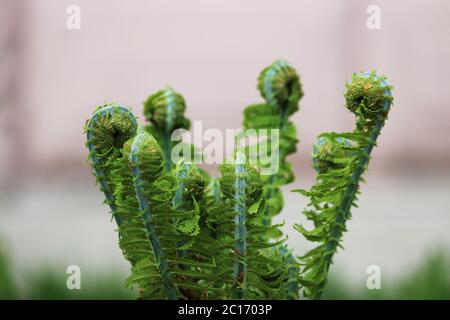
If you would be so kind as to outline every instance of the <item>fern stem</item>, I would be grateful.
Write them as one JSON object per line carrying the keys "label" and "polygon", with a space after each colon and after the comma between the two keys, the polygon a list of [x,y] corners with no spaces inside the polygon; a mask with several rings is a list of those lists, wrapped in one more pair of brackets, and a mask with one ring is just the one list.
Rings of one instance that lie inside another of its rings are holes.
{"label": "fern stem", "polygon": [[[298,297],[299,288],[298,279],[299,269],[295,258],[285,245],[280,245],[278,248],[279,252],[283,255],[287,264],[289,265],[288,270],[288,277],[287,296],[288,300],[296,300]],[[266,191],[265,199],[268,200],[272,199],[274,191],[275,186],[276,174],[272,174],[268,180]],[[282,131],[285,127],[288,121],[287,107],[282,108],[282,112],[279,119],[279,130]],[[268,205],[264,211],[263,226],[270,226],[272,223],[270,216],[271,215],[269,206]],[[284,159],[284,155],[280,154],[281,159]],[[280,153],[284,150],[279,150]]]}
{"label": "fern stem", "polygon": [[183,205],[183,198],[185,186],[185,182],[183,181],[186,177],[191,169],[191,165],[188,163],[184,162],[180,164],[180,168],[176,174],[176,178],[178,179],[178,187],[172,200],[172,204],[175,209],[179,208],[184,209],[185,209]]}
{"label": "fern stem", "polygon": [[221,194],[219,181],[217,179],[213,179],[211,183],[212,184],[212,188],[211,192],[214,200],[216,204],[220,202],[221,200]]}
{"label": "fern stem", "polygon": [[235,172],[236,176],[235,185],[235,202],[234,209],[236,214],[235,217],[235,256],[234,271],[233,275],[236,287],[235,288],[235,299],[245,299],[245,288],[247,268],[245,263],[247,251],[246,230],[246,198],[245,189],[246,185],[245,176],[245,169],[243,155],[239,152],[236,157]]}
{"label": "fern stem", "polygon": [[152,209],[151,211],[150,203],[145,194],[143,178],[140,166],[141,163],[138,156],[140,149],[140,145],[147,135],[144,131],[140,131],[135,138],[132,145],[130,156],[130,160],[133,165],[133,177],[136,193],[148,235],[151,244],[157,261],[164,289],[169,300],[178,300],[177,290],[172,283],[172,276],[169,270],[169,267],[162,248],[160,240],[156,232],[155,226],[153,224]]}
{"label": "fern stem", "polygon": [[162,134],[162,147],[165,163],[165,169],[168,173],[172,168],[171,151],[172,151],[171,146],[170,136],[168,132],[166,131],[165,130]]}
{"label": "fern stem", "polygon": [[[274,186],[276,179],[276,173],[272,175],[271,175],[269,179],[267,184],[265,197],[267,201],[268,200],[272,199],[273,195],[274,188],[276,188],[276,186]],[[278,128],[281,132],[287,124],[288,120],[287,107],[283,108],[282,107],[282,111],[280,115]],[[270,208],[271,207],[267,206],[264,212],[263,225],[265,226],[269,226],[273,223],[272,222],[270,218]],[[280,154],[279,155],[280,159],[284,159],[284,155]],[[280,148],[279,153],[284,152]]]}
{"label": "fern stem", "polygon": [[172,131],[174,123],[174,103],[175,105],[173,92],[174,91],[170,90],[165,91],[165,96],[167,103],[166,118],[167,126],[166,130],[164,130],[162,139],[163,145],[163,152],[165,160],[165,168],[167,172],[171,170],[172,166],[171,153],[172,150],[171,145],[170,132]]}
{"label": "fern stem", "polygon": [[[221,195],[220,184],[218,179],[213,178],[210,183],[210,187],[211,189],[209,192],[209,196],[211,196],[213,200],[213,205],[217,205],[220,204],[221,200]],[[217,224],[213,224],[214,227],[210,230],[210,234],[212,238],[212,239],[216,240],[218,235],[217,234],[216,230]]]}
{"label": "fern stem", "polygon": [[[172,200],[172,205],[175,210],[179,209],[183,210],[187,209],[183,201],[183,198],[186,185],[184,181],[192,167],[192,165],[183,161],[180,165],[180,168],[176,174],[176,177],[178,181],[178,188],[175,190],[175,194]],[[179,250],[178,253],[180,257],[186,256],[188,252],[187,250]],[[181,247],[187,243],[187,241],[177,241],[177,246]]]}
{"label": "fern stem", "polygon": [[288,270],[287,291],[287,300],[294,300],[298,299],[299,290],[298,275],[300,270],[297,265],[298,264],[296,260],[292,254],[288,249],[286,245],[280,245],[278,248],[280,252],[285,258],[286,264],[288,265],[287,270]]}

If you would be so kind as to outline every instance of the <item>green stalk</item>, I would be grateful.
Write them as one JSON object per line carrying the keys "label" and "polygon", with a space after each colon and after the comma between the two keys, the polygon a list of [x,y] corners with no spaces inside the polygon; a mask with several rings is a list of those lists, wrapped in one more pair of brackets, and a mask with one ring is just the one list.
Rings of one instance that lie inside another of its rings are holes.
{"label": "green stalk", "polygon": [[169,133],[166,131],[165,130],[162,134],[162,148],[165,161],[165,170],[168,172],[172,169],[171,152],[172,151],[170,137]]}
{"label": "green stalk", "polygon": [[213,197],[214,201],[216,204],[220,203],[221,199],[221,194],[219,180],[217,179],[212,179],[211,183],[212,187],[211,193]]}
{"label": "green stalk", "polygon": [[[185,188],[186,188],[186,184],[184,181],[192,168],[192,165],[183,161],[180,165],[180,167],[176,174],[177,182],[178,180],[178,188],[175,190],[175,194],[172,200],[172,205],[175,210],[179,209],[180,210],[185,210],[187,209],[183,200]],[[187,250],[179,250],[178,253],[180,257],[186,256],[188,252]],[[180,241],[176,243],[178,247],[185,245],[188,241]]]}
{"label": "green stalk", "polygon": [[[287,264],[289,265],[288,270],[287,297],[288,300],[294,300],[298,299],[299,286],[298,279],[299,270],[297,261],[290,251],[288,250],[287,246],[282,244],[277,248],[284,258]],[[268,200],[272,199],[273,195],[274,185],[276,178],[276,173],[270,176],[266,185],[266,192],[265,199]],[[284,129],[288,121],[287,107],[282,108],[282,112],[280,115],[278,129],[279,127],[280,132]],[[271,226],[270,211],[270,207],[266,205],[266,209],[264,211],[263,225],[267,226]],[[280,159],[284,159],[286,157],[281,153],[284,150],[280,150]]]}
{"label": "green stalk", "polygon": [[175,116],[174,113],[175,105],[174,92],[171,90],[167,90],[165,93],[167,104],[166,117],[167,129],[163,133],[163,146],[164,156],[166,163],[166,171],[170,171],[172,167],[171,150],[172,152],[171,141],[170,136],[174,126],[174,120]]}
{"label": "green stalk", "polygon": [[188,174],[191,169],[191,165],[188,163],[184,162],[180,164],[180,169],[176,172],[176,177],[179,182],[177,190],[176,189],[174,197],[172,200],[172,204],[175,209],[179,208],[181,209],[185,209],[184,206],[183,200],[185,185],[184,179],[186,178]]}
{"label": "green stalk", "polygon": [[287,266],[288,273],[287,288],[287,300],[297,300],[298,298],[300,287],[299,289],[298,276],[299,272],[298,263],[292,254],[288,249],[286,245],[283,244],[278,247],[279,251],[283,256],[286,262]]}
{"label": "green stalk", "polygon": [[234,207],[235,213],[235,245],[234,249],[235,253],[235,259],[233,277],[236,285],[234,294],[236,299],[245,299],[245,294],[246,276],[247,271],[246,262],[247,249],[246,218],[247,211],[246,204],[246,195],[245,190],[246,186],[245,175],[246,171],[245,168],[243,155],[239,152],[236,157],[235,170],[236,179],[235,180],[235,203]]}
{"label": "green stalk", "polygon": [[[220,184],[218,179],[213,178],[210,182],[210,186],[209,184],[210,190],[208,196],[210,196],[213,200],[211,206],[216,206],[220,204],[222,199],[221,200],[221,195]],[[218,235],[216,231],[217,224],[213,223],[213,227],[210,231],[211,238],[215,240],[217,240]]]}

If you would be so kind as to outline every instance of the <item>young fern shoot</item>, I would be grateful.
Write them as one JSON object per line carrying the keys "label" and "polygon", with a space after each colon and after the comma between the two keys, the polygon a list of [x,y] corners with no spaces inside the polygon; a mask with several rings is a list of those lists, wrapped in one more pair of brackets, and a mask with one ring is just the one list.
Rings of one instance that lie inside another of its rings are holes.
{"label": "young fern shoot", "polygon": [[385,77],[366,72],[353,75],[352,81],[347,83],[345,92],[346,106],[356,117],[356,129],[349,133],[325,133],[321,134],[314,148],[313,159],[313,165],[318,173],[316,183],[309,191],[301,190],[294,190],[307,196],[310,202],[304,213],[307,218],[314,222],[315,229],[307,230],[301,225],[297,224],[295,228],[307,239],[320,244],[300,258],[303,265],[301,272],[301,283],[304,287],[305,295],[313,299],[320,299],[325,285],[329,269],[334,255],[339,247],[343,234],[346,230],[346,221],[351,218],[351,207],[356,206],[357,196],[359,192],[359,184],[368,165],[372,149],[376,144],[380,132],[386,121],[393,99],[391,92],[392,87],[387,84]]}
{"label": "young fern shoot", "polygon": [[158,267],[163,287],[168,299],[173,300],[177,300],[177,292],[172,283],[172,276],[170,272],[168,262],[163,250],[160,238],[156,232],[150,199],[148,198],[144,188],[149,186],[144,180],[155,166],[158,168],[161,161],[154,163],[155,153],[160,153],[159,147],[155,139],[140,128],[132,143],[129,159],[132,170],[133,181],[143,220],[147,233]]}
{"label": "young fern shoot", "polygon": [[[290,154],[295,153],[298,140],[295,126],[288,118],[299,110],[299,102],[303,95],[299,77],[295,69],[285,60],[277,60],[262,71],[258,79],[258,91],[267,102],[248,106],[244,111],[244,119],[243,123],[244,129],[251,131],[267,130],[267,140],[260,141],[256,146],[252,146],[246,151],[253,151],[257,148],[258,155],[263,156],[257,164],[262,168],[275,164],[264,160],[265,156],[277,158],[278,169],[263,176],[264,182],[264,194],[267,202],[267,206],[262,221],[265,225],[271,225],[272,217],[280,213],[283,206],[283,199],[280,186],[291,183],[294,179],[291,164],[286,161],[286,157]],[[272,154],[272,144],[278,144],[275,149],[278,154]],[[280,236],[279,232],[272,237],[276,238]],[[264,155],[264,151],[269,154]]]}
{"label": "young fern shoot", "polygon": [[[287,62],[283,60],[277,60],[262,71],[258,79],[258,88],[262,97],[267,101],[262,104],[251,105],[244,110],[244,129],[265,130],[271,133],[265,141],[260,141],[254,148],[258,148],[258,152],[269,151],[269,157],[275,156],[278,160],[278,170],[264,176],[264,194],[267,205],[262,218],[262,223],[267,226],[272,225],[272,218],[280,213],[283,207],[283,197],[280,187],[294,181],[291,164],[285,160],[288,155],[295,153],[298,140],[295,126],[288,118],[299,110],[299,101],[303,97],[303,93],[299,77],[295,69]],[[288,248],[286,244],[282,244],[278,249],[283,258],[288,274],[288,280],[287,299],[298,299],[299,286],[298,281],[298,263]],[[275,229],[267,237],[276,239],[282,235],[281,230]],[[272,145],[279,143],[276,149],[277,155],[272,154]],[[260,161],[259,166],[263,168],[268,164]],[[274,130],[278,130],[277,135],[273,136]]]}
{"label": "young fern shoot", "polygon": [[111,209],[112,214],[119,227],[123,219],[117,213],[114,195],[114,188],[111,182],[111,171],[113,168],[112,164],[120,154],[120,150],[125,142],[136,134],[137,127],[137,123],[136,119],[130,110],[123,106],[116,104],[110,104],[97,108],[90,120],[85,124],[86,141],[86,145],[89,151],[88,158],[91,162],[94,174],[102,192],[105,194],[106,200]]}
{"label": "young fern shoot", "polygon": [[165,163],[165,170],[170,171],[173,166],[171,152],[172,154],[173,143],[171,139],[171,134],[177,129],[190,129],[190,121],[183,116],[186,109],[185,101],[181,94],[169,87],[168,87],[149,96],[144,103],[144,114],[146,119],[150,124],[146,126],[146,130],[157,140],[163,151]]}

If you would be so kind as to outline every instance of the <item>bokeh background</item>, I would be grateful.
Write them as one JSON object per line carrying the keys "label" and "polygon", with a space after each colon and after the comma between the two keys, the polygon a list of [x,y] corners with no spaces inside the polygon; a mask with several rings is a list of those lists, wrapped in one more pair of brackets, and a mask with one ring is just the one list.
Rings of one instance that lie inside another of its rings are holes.
{"label": "bokeh background", "polygon": [[[310,152],[316,136],[322,131],[350,131],[353,127],[353,116],[344,108],[343,89],[353,72],[375,69],[388,77],[394,89],[395,102],[373,157],[360,200],[360,208],[355,210],[344,239],[345,250],[336,256],[329,297],[450,298],[450,265],[447,258],[450,246],[450,139],[450,41],[450,2],[443,0],[388,1],[384,0],[307,1],[291,0],[215,0],[151,0],[120,1],[116,0],[0,0],[0,236],[2,256],[0,260],[0,293],[9,298],[84,298],[131,297],[132,293],[123,291],[121,284],[130,269],[118,250],[114,223],[110,221],[107,207],[101,205],[103,197],[96,187],[86,157],[82,127],[96,106],[110,101],[131,106],[137,115],[142,115],[142,101],[151,93],[169,84],[184,95],[188,106],[187,115],[193,120],[202,120],[204,128],[232,129],[240,127],[242,111],[246,105],[261,101],[256,85],[257,74],[277,57],[287,59],[299,72],[305,93],[300,105],[301,109],[293,118],[301,140],[298,153],[290,158],[296,169],[296,182],[285,188],[286,205],[280,219],[286,221],[285,230],[297,254],[303,254],[309,246],[292,228],[294,222],[305,222],[301,212],[306,203],[305,199],[288,191],[298,187],[307,188],[314,183],[314,173],[310,166]],[[72,293],[65,289],[66,266],[78,264],[82,271],[82,293]],[[379,265],[382,273],[382,289],[376,292],[366,289],[366,270],[369,265]],[[66,26],[68,5],[78,5],[81,10],[81,30],[69,30]],[[381,8],[381,30],[369,30],[366,25],[368,6],[374,4]]]}

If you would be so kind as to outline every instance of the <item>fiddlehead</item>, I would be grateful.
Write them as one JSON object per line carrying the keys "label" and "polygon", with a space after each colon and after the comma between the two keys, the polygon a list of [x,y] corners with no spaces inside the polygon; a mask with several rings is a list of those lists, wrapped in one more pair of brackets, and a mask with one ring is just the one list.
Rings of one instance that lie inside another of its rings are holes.
{"label": "fiddlehead", "polygon": [[288,184],[294,180],[294,176],[292,172],[291,165],[286,161],[286,157],[296,151],[296,145],[298,141],[295,125],[288,118],[299,109],[298,105],[303,93],[297,72],[285,60],[277,60],[271,65],[263,70],[258,80],[258,88],[261,94],[266,100],[269,107],[270,113],[261,117],[261,123],[259,123],[257,113],[252,115],[251,109],[245,110],[248,114],[244,123],[245,126],[249,125],[249,119],[254,119],[252,128],[261,128],[261,124],[266,128],[280,130],[278,151],[279,153],[279,170],[274,174],[268,176],[265,186],[265,195],[268,205],[265,214],[266,219],[265,223],[270,224],[271,217],[279,213],[283,205],[283,199],[279,187],[284,184]]}
{"label": "fiddlehead", "polygon": [[134,139],[132,143],[130,155],[130,162],[132,169],[133,181],[137,197],[142,214],[144,223],[159,269],[163,286],[168,299],[175,300],[178,298],[176,289],[172,283],[172,276],[169,269],[167,258],[164,253],[160,239],[156,232],[156,228],[154,224],[153,210],[148,199],[144,188],[147,186],[144,179],[144,176],[155,178],[155,174],[161,173],[153,169],[160,168],[159,165],[162,161],[162,155],[159,147],[155,139],[141,130]]}
{"label": "fiddlehead", "polygon": [[173,131],[177,129],[190,129],[190,121],[183,116],[186,109],[184,98],[178,93],[171,88],[168,87],[149,96],[144,103],[144,113],[146,120],[150,122],[150,126],[146,128],[158,141],[162,148],[166,165],[166,171],[169,171],[173,165],[171,158],[172,147],[171,136]]}
{"label": "fiddlehead", "polygon": [[385,78],[378,76],[373,72],[367,73],[354,74],[351,82],[346,85],[345,95],[347,108],[356,115],[356,129],[350,133],[325,133],[319,136],[318,142],[314,148],[314,166],[318,172],[317,181],[310,191],[296,190],[309,197],[310,203],[304,213],[308,219],[314,222],[315,227],[311,232],[300,225],[296,225],[296,229],[307,239],[320,244],[302,257],[303,266],[301,281],[305,288],[305,293],[309,298],[320,299],[333,257],[338,248],[345,229],[346,222],[351,216],[351,207],[356,205],[357,196],[360,182],[369,162],[371,152],[383,127],[393,100],[391,93],[392,87],[388,85]]}
{"label": "fiddlehead", "polygon": [[[292,182],[294,178],[290,164],[286,161],[286,157],[296,151],[296,145],[298,141],[295,125],[288,118],[299,109],[298,105],[303,93],[297,72],[285,60],[278,60],[263,70],[258,79],[258,88],[262,97],[266,100],[266,104],[258,104],[247,107],[244,112],[244,129],[274,129],[279,130],[279,141],[273,141],[270,136],[262,143],[270,144],[269,148],[261,143],[258,147],[258,150],[269,149],[268,157],[276,157],[279,163],[279,167],[277,171],[263,176],[265,184],[264,191],[267,202],[267,208],[264,217],[264,224],[270,225],[271,218],[282,210],[283,200],[279,187],[284,184]],[[274,150],[276,154],[272,154],[272,144],[277,144]],[[268,164],[259,162],[258,165],[263,168]],[[269,165],[275,164],[270,161]]]}
{"label": "fiddlehead", "polygon": [[118,225],[122,222],[121,216],[116,214],[116,206],[114,196],[114,190],[111,182],[111,178],[110,174],[113,167],[113,163],[117,157],[121,156],[120,150],[125,142],[135,135],[137,127],[136,118],[128,108],[115,104],[108,104],[97,108],[90,120],[86,122],[85,130],[87,137],[86,145],[89,150],[89,157],[95,175],[100,186],[101,191],[105,194],[107,202]]}
{"label": "fiddlehead", "polygon": [[[298,104],[303,95],[299,77],[295,69],[283,60],[277,60],[262,71],[258,79],[258,88],[262,97],[266,100],[266,104],[251,105],[244,110],[244,129],[264,129],[269,130],[274,129],[279,130],[278,141],[274,140],[271,135],[257,146],[258,150],[270,149],[269,157],[276,157],[279,167],[277,171],[264,176],[264,194],[267,204],[262,221],[264,225],[270,226],[272,217],[280,213],[283,206],[283,198],[280,187],[293,181],[294,177],[290,163],[286,162],[286,157],[296,151],[297,138],[296,127],[288,118],[299,109]],[[287,280],[290,284],[287,294],[289,299],[298,299],[298,270],[297,263],[287,246],[279,247],[281,255],[285,258],[285,263],[290,266]],[[269,238],[278,238],[282,233],[278,230],[274,230],[266,236]],[[259,162],[260,167],[268,166],[266,164]],[[271,160],[270,165],[275,164]],[[275,149],[271,148],[273,143]]]}
{"label": "fiddlehead", "polygon": [[[125,257],[132,264],[132,273],[127,282],[127,286],[137,285],[139,288],[139,298],[144,299],[152,298],[155,299],[166,299],[167,295],[163,287],[158,264],[151,244],[149,240],[143,216],[136,193],[134,184],[132,171],[129,158],[134,138],[130,138],[124,145],[122,149],[122,156],[115,161],[114,169],[112,172],[112,182],[114,186],[117,209],[117,213],[121,216],[123,221],[119,227],[119,245]],[[150,176],[157,177],[163,169],[162,153],[155,152],[153,169],[149,173]]]}
{"label": "fiddlehead", "polygon": [[278,121],[280,126],[287,124],[285,118],[295,113],[298,109],[298,103],[303,95],[297,72],[284,60],[278,60],[263,70],[258,79],[258,88],[262,96],[272,108],[278,111],[281,115]]}

